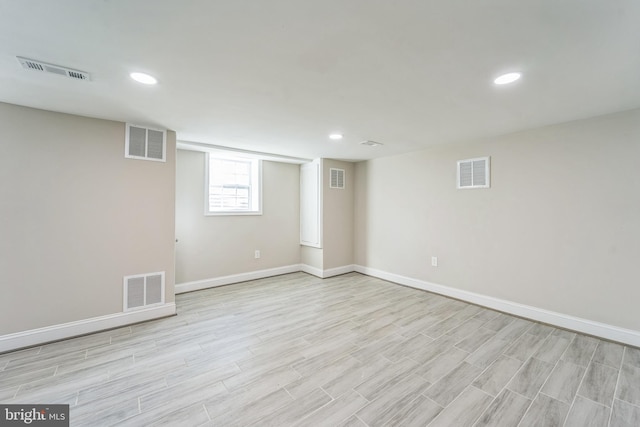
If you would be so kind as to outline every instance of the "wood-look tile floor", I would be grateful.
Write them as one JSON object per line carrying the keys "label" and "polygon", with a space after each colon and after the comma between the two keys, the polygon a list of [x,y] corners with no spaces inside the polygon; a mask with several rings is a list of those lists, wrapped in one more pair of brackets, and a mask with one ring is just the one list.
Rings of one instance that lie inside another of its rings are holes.
{"label": "wood-look tile floor", "polygon": [[323,280],[301,273],[293,274],[190,293],[177,296],[178,316],[16,352],[0,355],[0,403],[66,403],[71,405],[71,426],[201,426],[537,426],[640,426],[640,350],[557,329],[439,296],[354,273]]}

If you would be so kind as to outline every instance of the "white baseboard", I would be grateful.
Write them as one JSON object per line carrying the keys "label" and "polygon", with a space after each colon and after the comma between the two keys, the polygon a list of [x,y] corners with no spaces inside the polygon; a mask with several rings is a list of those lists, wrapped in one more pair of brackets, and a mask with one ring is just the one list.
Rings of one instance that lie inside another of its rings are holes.
{"label": "white baseboard", "polygon": [[300,264],[300,271],[313,275],[320,278],[323,278],[323,270],[309,265],[304,264]]}
{"label": "white baseboard", "polygon": [[327,278],[352,272],[356,270],[354,265],[346,265],[344,266],[337,267],[335,268],[327,269],[323,271],[323,278]]}
{"label": "white baseboard", "polygon": [[115,328],[163,317],[171,316],[176,314],[176,308],[175,303],[168,303],[161,305],[128,312],[117,313],[56,325],[0,336],[0,353],[59,340]]}
{"label": "white baseboard", "polygon": [[253,280],[275,276],[290,273],[301,271],[300,265],[298,264],[243,273],[195,281],[187,282],[175,285],[175,294],[179,294],[199,290]]}
{"label": "white baseboard", "polygon": [[336,276],[344,274],[355,271],[354,265],[347,265],[324,270],[304,264],[300,264],[300,271],[310,274],[320,278],[327,278]]}
{"label": "white baseboard", "polygon": [[572,316],[522,304],[471,292],[395,274],[355,264],[354,270],[360,273],[403,285],[447,296],[514,315],[606,339],[640,347],[640,332],[611,325]]}

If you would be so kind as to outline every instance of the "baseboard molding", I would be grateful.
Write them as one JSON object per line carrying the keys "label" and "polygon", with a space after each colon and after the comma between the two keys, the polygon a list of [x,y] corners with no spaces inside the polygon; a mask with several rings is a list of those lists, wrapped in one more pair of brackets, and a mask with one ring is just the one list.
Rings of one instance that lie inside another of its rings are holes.
{"label": "baseboard molding", "polygon": [[323,278],[327,278],[344,274],[349,273],[355,271],[355,267],[352,263],[352,265],[347,265],[333,268],[324,270],[323,273]]}
{"label": "baseboard molding", "polygon": [[403,285],[443,295],[493,309],[525,318],[549,324],[563,328],[630,345],[640,348],[640,332],[572,316],[535,307],[441,285],[428,282],[355,264],[354,270],[360,273]]}
{"label": "baseboard molding", "polygon": [[316,276],[316,277],[323,278],[323,270],[309,265],[304,264],[300,264],[300,271]]}
{"label": "baseboard molding", "polygon": [[175,285],[175,293],[179,294],[199,290],[215,287],[275,276],[290,273],[301,271],[300,265],[298,264],[267,269],[231,275],[182,283]]}
{"label": "baseboard molding", "polygon": [[56,325],[11,334],[0,336],[0,353],[11,351],[23,348],[88,334],[150,320],[175,315],[176,309],[175,303],[167,303],[162,305],[142,309],[130,312],[117,313]]}
{"label": "baseboard molding", "polygon": [[304,264],[300,264],[300,271],[313,275],[320,278],[327,278],[336,276],[348,273],[355,271],[355,265],[347,265],[324,270]]}

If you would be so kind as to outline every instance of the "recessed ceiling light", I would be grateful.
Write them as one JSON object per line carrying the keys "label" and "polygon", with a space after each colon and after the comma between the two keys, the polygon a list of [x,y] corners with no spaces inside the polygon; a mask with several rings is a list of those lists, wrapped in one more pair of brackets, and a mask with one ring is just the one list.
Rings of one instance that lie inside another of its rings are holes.
{"label": "recessed ceiling light", "polygon": [[131,74],[130,72],[130,77],[137,82],[149,85],[153,85],[157,83],[157,79],[150,75],[144,73],[136,72],[132,72]]}
{"label": "recessed ceiling light", "polygon": [[496,78],[494,81],[495,84],[500,85],[508,84],[514,82],[519,79],[520,79],[521,75],[522,74],[517,72],[514,72],[510,73],[504,74]]}
{"label": "recessed ceiling light", "polygon": [[343,137],[343,135],[339,133],[333,133],[329,135],[329,138],[333,140],[341,140]]}

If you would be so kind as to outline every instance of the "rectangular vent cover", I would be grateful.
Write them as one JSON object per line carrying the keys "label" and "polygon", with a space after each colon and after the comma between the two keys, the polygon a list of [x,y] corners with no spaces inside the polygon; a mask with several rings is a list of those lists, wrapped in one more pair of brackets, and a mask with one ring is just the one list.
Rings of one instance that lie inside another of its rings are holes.
{"label": "rectangular vent cover", "polygon": [[124,276],[124,294],[123,311],[129,311],[164,303],[164,272],[158,272],[141,275]]}
{"label": "rectangular vent cover", "polygon": [[481,157],[483,158],[478,158],[463,160],[457,162],[457,189],[490,188],[490,157]]}
{"label": "rectangular vent cover", "polygon": [[366,140],[359,143],[362,145],[363,145],[374,147],[381,146],[384,144],[374,141],[370,140]]}
{"label": "rectangular vent cover", "polygon": [[330,168],[330,188],[341,189],[345,189],[345,170],[339,169]]}
{"label": "rectangular vent cover", "polygon": [[130,124],[126,124],[125,151],[125,157],[128,158],[166,162],[166,131],[147,128]]}
{"label": "rectangular vent cover", "polygon": [[21,57],[16,57],[24,69],[27,69],[55,74],[78,80],[85,80],[87,81],[91,80],[89,73],[82,71],[76,70],[61,66],[50,64],[44,62]]}

